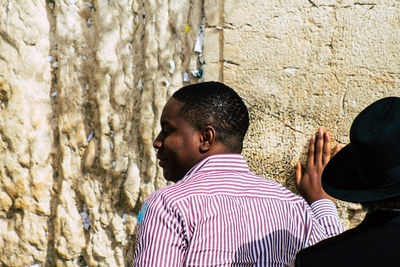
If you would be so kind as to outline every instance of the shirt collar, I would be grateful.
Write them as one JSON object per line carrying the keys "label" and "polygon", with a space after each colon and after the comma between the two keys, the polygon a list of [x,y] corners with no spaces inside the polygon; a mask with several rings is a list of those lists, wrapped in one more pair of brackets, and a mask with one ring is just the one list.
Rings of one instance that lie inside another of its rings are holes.
{"label": "shirt collar", "polygon": [[247,162],[246,161],[241,154],[216,154],[218,155],[213,155],[206,158],[201,161],[191,168],[188,172],[179,182],[183,182],[188,180],[195,174],[200,172],[215,171],[226,171],[245,172],[249,171]]}

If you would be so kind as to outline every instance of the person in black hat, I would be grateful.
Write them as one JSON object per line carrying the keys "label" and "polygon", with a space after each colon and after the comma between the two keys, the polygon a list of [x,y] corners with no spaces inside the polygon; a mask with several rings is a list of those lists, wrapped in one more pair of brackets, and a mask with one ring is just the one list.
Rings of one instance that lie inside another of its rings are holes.
{"label": "person in black hat", "polygon": [[388,97],[376,101],[361,112],[353,122],[350,131],[350,143],[333,156],[322,172],[322,186],[324,191],[331,196],[341,200],[362,204],[363,208],[367,210],[367,215],[360,225],[337,236],[325,240],[315,245],[302,250],[296,255],[296,267],[331,266],[377,266],[381,267],[390,266],[400,266],[400,97]]}

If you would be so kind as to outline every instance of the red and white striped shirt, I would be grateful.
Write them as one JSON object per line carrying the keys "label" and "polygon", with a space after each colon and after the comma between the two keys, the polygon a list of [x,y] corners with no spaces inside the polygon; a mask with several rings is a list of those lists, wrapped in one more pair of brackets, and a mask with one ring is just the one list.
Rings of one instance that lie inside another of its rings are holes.
{"label": "red and white striped shirt", "polygon": [[310,207],[304,199],[294,194],[278,183],[257,176],[249,171],[247,163],[240,154],[221,154],[206,158],[195,166],[177,183],[156,191],[146,200],[138,217],[138,229],[136,239],[136,249],[133,266],[285,266],[294,266],[295,255],[298,251],[319,241],[342,232],[343,228],[334,205],[330,200],[325,199],[314,202]]}

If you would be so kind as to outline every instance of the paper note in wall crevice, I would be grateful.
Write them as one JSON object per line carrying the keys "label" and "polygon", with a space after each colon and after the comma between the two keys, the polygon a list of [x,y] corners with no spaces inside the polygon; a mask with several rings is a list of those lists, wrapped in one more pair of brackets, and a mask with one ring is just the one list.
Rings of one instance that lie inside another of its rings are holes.
{"label": "paper note in wall crevice", "polygon": [[169,69],[169,73],[172,74],[173,74],[173,73],[175,69],[175,63],[172,59],[169,63],[170,68]]}
{"label": "paper note in wall crevice", "polygon": [[197,38],[194,49],[195,52],[202,53],[203,39],[203,38],[200,34]]}
{"label": "paper note in wall crevice", "polygon": [[184,82],[189,82],[189,73],[188,72],[184,72],[183,79]]}

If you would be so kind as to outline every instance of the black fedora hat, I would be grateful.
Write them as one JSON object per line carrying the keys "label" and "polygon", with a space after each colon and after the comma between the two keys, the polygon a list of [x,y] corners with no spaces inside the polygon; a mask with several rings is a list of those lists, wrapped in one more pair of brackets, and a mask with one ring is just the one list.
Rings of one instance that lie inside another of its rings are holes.
{"label": "black fedora hat", "polygon": [[354,120],[350,130],[350,143],[343,148],[329,161],[322,174],[322,185],[327,194],[339,199],[346,201],[360,203],[378,201],[398,196],[400,196],[400,97],[386,97],[375,102],[363,110]]}

